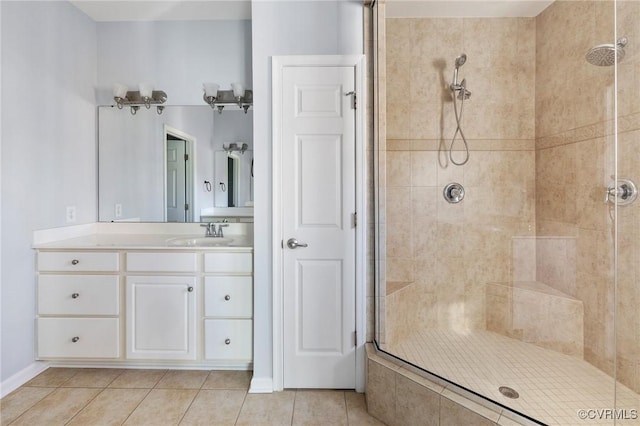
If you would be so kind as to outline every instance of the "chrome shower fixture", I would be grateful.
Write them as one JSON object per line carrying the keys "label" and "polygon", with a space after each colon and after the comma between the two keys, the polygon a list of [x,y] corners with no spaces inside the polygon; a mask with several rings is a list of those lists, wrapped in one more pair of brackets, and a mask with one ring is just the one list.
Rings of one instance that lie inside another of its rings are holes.
{"label": "chrome shower fixture", "polygon": [[[449,86],[453,99],[455,117],[457,126],[449,148],[449,158],[452,163],[459,166],[467,163],[469,159],[469,150],[467,141],[461,126],[461,122],[463,113],[464,101],[470,98],[471,94],[466,85],[466,78],[459,83],[458,82],[458,74],[459,68],[463,66],[467,60],[467,55],[464,52],[455,58],[453,77],[452,82]],[[456,162],[453,157],[453,150],[454,144],[458,135],[460,135],[464,145],[465,151],[465,156],[464,160],[460,162]],[[457,100],[461,101],[459,109]]]}
{"label": "chrome shower fixture", "polygon": [[455,65],[452,82],[450,86],[451,91],[452,90],[460,90],[460,86],[462,86],[458,84],[458,72],[459,68],[465,64],[467,59],[467,55],[464,52],[455,59]]}
{"label": "chrome shower fixture", "polygon": [[617,40],[616,45],[610,44],[604,44],[598,45],[592,48],[586,53],[585,58],[590,64],[598,66],[610,66],[617,62],[619,62],[624,58],[625,54],[624,47],[628,44],[628,40],[626,37],[622,37]]}

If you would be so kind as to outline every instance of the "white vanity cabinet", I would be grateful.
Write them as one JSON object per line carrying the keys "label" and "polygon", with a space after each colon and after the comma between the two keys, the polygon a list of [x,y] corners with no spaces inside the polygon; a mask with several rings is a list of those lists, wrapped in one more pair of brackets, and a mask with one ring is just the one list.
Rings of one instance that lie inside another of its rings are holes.
{"label": "white vanity cabinet", "polygon": [[38,270],[37,305],[37,351],[38,359],[77,358],[118,358],[120,354],[120,310],[119,275],[119,256],[117,252],[40,251],[37,258]]}
{"label": "white vanity cabinet", "polygon": [[[177,248],[169,246],[154,248],[151,244],[133,249],[126,245],[118,246],[116,238],[107,240],[114,247],[107,250],[96,247],[76,248],[62,244],[37,248],[38,268],[37,309],[37,358],[62,364],[74,363],[121,365],[208,368],[242,369],[251,368],[253,352],[253,256],[251,247],[199,248]],[[166,241],[163,236],[152,241]]]}
{"label": "white vanity cabinet", "polygon": [[252,253],[206,253],[204,260],[204,332],[205,340],[204,355],[206,360],[227,361],[233,360],[251,362],[253,351],[253,325],[252,321],[253,303]]}

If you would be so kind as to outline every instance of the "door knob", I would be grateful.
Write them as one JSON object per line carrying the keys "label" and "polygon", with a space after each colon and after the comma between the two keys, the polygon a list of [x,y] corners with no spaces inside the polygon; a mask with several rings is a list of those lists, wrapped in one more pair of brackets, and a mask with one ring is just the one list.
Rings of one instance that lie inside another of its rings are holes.
{"label": "door knob", "polygon": [[308,247],[308,244],[304,243],[299,243],[296,238],[291,238],[287,241],[287,245],[290,249],[294,249],[300,247]]}

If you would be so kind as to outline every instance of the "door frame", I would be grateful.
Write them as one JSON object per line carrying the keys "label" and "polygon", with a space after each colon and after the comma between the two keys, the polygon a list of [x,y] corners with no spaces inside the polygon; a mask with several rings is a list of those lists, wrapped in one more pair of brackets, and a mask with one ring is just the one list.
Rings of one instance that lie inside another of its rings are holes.
{"label": "door frame", "polygon": [[167,222],[167,139],[169,135],[182,139],[186,142],[185,152],[189,155],[190,167],[187,172],[188,176],[186,180],[187,184],[186,192],[190,199],[188,217],[186,223],[194,222],[196,217],[195,213],[197,206],[195,190],[197,186],[196,159],[196,138],[180,130],[174,128],[166,124],[163,124],[163,213],[163,221]]}
{"label": "door frame", "polygon": [[288,67],[336,67],[345,66],[354,68],[355,88],[357,95],[357,104],[355,122],[355,188],[357,219],[356,233],[355,274],[355,324],[357,336],[356,341],[356,391],[364,393],[365,385],[366,302],[366,287],[367,255],[366,229],[368,222],[365,202],[366,186],[365,150],[366,130],[365,122],[366,100],[365,80],[366,76],[366,64],[364,55],[313,55],[309,56],[272,56],[272,218],[272,238],[273,266],[272,273],[273,295],[273,387],[277,392],[284,389],[284,335],[283,331],[284,321],[283,249],[282,220],[282,113],[283,103],[282,94],[284,69]]}

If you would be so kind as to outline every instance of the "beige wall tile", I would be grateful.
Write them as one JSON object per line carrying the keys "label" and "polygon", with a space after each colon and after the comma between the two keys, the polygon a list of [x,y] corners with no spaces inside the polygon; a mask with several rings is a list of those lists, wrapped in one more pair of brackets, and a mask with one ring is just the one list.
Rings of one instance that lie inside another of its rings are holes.
{"label": "beige wall tile", "polygon": [[368,412],[373,416],[387,424],[395,424],[396,414],[396,396],[395,371],[386,367],[369,358],[367,370],[367,390],[366,395]]}
{"label": "beige wall tile", "polygon": [[403,425],[439,425],[440,395],[401,375],[398,375],[396,381],[396,418],[394,424]]}

